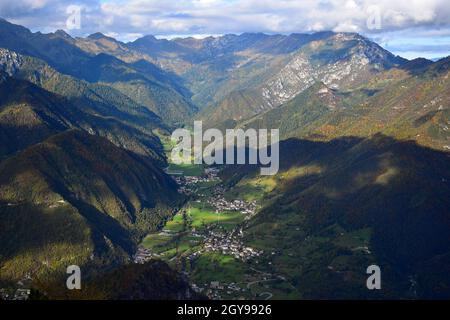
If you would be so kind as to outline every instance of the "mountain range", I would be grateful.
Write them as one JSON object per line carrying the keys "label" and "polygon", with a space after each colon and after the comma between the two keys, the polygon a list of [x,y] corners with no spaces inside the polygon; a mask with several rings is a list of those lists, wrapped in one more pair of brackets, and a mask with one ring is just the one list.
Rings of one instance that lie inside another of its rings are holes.
{"label": "mountain range", "polygon": [[[159,298],[187,298],[174,292],[192,293],[184,279],[177,276],[165,265],[157,263],[144,267],[127,265],[141,240],[151,230],[156,231],[184,204],[185,197],[163,169],[168,166],[163,141],[177,126],[191,127],[194,119],[202,119],[206,128],[280,128],[280,173],[273,177],[259,177],[255,166],[227,166],[221,174],[230,194],[242,197],[257,192],[260,206],[258,214],[246,225],[246,241],[267,251],[283,251],[272,267],[288,272],[302,298],[374,298],[355,284],[361,282],[358,267],[376,261],[385,264],[390,283],[385,294],[375,298],[448,298],[450,294],[449,272],[450,238],[450,58],[443,58],[435,62],[421,58],[410,61],[395,55],[357,33],[322,32],[310,34],[270,35],[259,33],[228,34],[219,37],[160,39],[150,35],[125,43],[100,33],[75,38],[61,30],[48,34],[36,33],[0,18],[0,244],[0,284],[16,283],[32,270],[38,289],[52,297],[62,297],[61,288],[54,284],[65,276],[65,265],[81,261],[88,272],[92,286],[88,295],[99,298],[128,298],[142,280],[160,272],[163,289]],[[110,274],[132,280],[120,296],[110,294],[117,284],[98,285]],[[368,243],[370,254],[347,250],[343,244],[359,237]],[[158,283],[135,296],[158,298]]]}

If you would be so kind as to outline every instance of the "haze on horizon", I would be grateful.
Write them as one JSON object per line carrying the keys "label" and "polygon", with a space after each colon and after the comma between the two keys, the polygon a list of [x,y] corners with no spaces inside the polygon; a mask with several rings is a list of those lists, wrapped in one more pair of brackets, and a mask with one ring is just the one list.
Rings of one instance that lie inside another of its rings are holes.
{"label": "haze on horizon", "polygon": [[[231,33],[258,32],[273,34],[306,33],[321,31],[357,32],[371,39],[390,51],[406,58],[424,57],[432,59],[450,55],[450,6],[447,0],[401,0],[397,1],[379,0],[301,0],[184,0],[180,1],[128,0],[81,0],[73,1],[51,0],[0,0],[0,16],[11,22],[25,26],[35,32],[40,31],[46,33],[61,29],[66,31],[73,36],[86,36],[98,31],[125,42],[150,34],[163,38],[185,37],[190,36],[201,37]],[[67,21],[73,12],[74,6],[80,9],[80,28],[67,28]]]}

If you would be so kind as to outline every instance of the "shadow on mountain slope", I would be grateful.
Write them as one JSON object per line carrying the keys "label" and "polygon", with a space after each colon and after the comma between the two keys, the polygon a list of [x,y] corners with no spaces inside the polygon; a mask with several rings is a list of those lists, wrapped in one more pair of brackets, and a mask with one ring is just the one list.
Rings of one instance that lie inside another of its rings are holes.
{"label": "shadow on mountain slope", "polygon": [[[327,142],[320,142],[292,139],[280,143],[280,172],[272,177],[261,178],[255,166],[228,167],[224,174],[229,184],[234,185],[246,180],[250,185],[259,179],[273,179],[275,187],[265,195],[262,211],[249,223],[250,240],[271,238],[272,248],[280,247],[294,254],[304,245],[309,237],[317,237],[336,229],[328,245],[333,246],[339,242],[339,235],[369,228],[371,235],[368,247],[373,253],[370,260],[385,266],[396,278],[391,288],[395,296],[406,297],[400,286],[407,286],[408,278],[419,282],[418,296],[427,298],[450,297],[450,284],[447,277],[428,277],[431,268],[434,275],[445,275],[445,258],[450,251],[450,154],[420,146],[412,141],[400,141],[378,134],[370,138],[345,137]],[[323,297],[332,290],[322,283],[310,283],[308,287],[322,288],[323,292],[319,290],[309,293],[309,297]],[[320,262],[325,274],[331,274],[332,270],[326,270],[338,255],[337,251],[328,258]],[[305,273],[299,270],[298,280],[305,282]],[[441,289],[433,296],[433,285]]]}

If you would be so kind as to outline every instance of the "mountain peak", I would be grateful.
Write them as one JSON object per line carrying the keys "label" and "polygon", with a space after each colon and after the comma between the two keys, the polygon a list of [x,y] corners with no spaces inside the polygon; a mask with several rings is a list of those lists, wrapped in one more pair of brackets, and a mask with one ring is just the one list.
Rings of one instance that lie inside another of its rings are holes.
{"label": "mountain peak", "polygon": [[96,32],[88,36],[87,38],[92,40],[96,40],[105,39],[116,42],[116,39],[115,39],[111,37],[107,36],[104,34],[100,32]]}
{"label": "mountain peak", "polygon": [[142,37],[137,39],[134,41],[135,43],[138,42],[151,42],[149,43],[157,42],[158,40],[155,36],[151,35],[146,35]]}
{"label": "mountain peak", "polygon": [[54,32],[54,36],[55,35],[64,39],[73,39],[68,33],[61,29],[58,29],[58,30]]}

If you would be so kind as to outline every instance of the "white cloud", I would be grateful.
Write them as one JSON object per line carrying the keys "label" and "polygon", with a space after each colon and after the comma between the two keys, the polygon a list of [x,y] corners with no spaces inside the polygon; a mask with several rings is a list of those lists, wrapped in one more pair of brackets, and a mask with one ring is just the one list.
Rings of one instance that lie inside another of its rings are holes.
{"label": "white cloud", "polygon": [[[147,0],[131,0],[89,1],[85,0],[72,3],[77,4],[82,3],[89,15],[85,16],[86,28],[98,28],[109,25],[113,32],[136,32],[162,34],[169,34],[175,31],[190,33],[191,31],[201,29],[206,33],[218,33],[251,31],[280,32],[298,32],[312,30],[329,30],[370,32],[367,27],[368,7],[378,7],[381,17],[381,30],[403,29],[424,26],[435,27],[450,26],[450,6],[447,0],[319,0],[302,0],[180,0],[167,1]],[[64,18],[61,8],[69,4],[63,0],[0,0],[0,15],[16,19],[34,14],[48,14],[48,18],[40,15],[42,19],[40,29],[45,23],[59,24],[48,20],[60,20]],[[37,23],[36,18],[32,22]]]}

